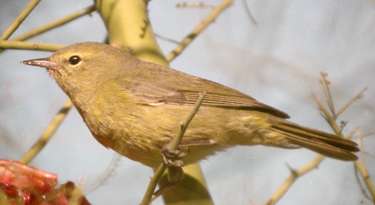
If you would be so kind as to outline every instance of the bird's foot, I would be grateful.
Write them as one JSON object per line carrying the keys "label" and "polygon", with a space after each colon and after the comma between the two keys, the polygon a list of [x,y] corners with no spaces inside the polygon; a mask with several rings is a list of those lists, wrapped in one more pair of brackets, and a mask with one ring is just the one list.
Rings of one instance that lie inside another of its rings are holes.
{"label": "bird's foot", "polygon": [[161,151],[163,159],[164,164],[169,167],[179,167],[181,168],[184,164],[182,160],[182,158],[186,156],[187,154],[187,153],[179,149],[172,150],[167,147],[164,147]]}
{"label": "bird's foot", "polygon": [[184,174],[182,168],[184,164],[182,159],[187,153],[179,149],[173,150],[169,149],[167,146],[162,149],[162,155],[164,164],[168,167],[168,181],[171,183],[175,183],[182,180],[184,176]]}

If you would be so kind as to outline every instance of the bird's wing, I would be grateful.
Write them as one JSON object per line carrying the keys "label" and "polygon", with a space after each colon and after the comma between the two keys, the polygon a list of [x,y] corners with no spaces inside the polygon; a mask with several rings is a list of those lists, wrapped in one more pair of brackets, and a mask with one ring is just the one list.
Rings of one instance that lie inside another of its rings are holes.
{"label": "bird's wing", "polygon": [[150,63],[142,62],[130,71],[125,73],[126,77],[122,77],[128,82],[123,82],[123,86],[126,86],[127,90],[134,95],[143,103],[152,105],[161,104],[195,104],[200,94],[206,92],[202,102],[202,106],[207,106],[220,107],[232,109],[256,110],[268,113],[283,118],[288,118],[289,116],[285,113],[270,106],[264,104],[251,97],[244,94],[238,91],[217,83],[162,66]]}

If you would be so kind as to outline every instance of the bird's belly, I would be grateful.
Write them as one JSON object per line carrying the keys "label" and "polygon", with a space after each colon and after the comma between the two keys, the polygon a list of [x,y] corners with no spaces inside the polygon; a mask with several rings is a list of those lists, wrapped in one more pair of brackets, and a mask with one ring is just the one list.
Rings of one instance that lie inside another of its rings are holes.
{"label": "bird's belly", "polygon": [[148,166],[154,166],[160,162],[161,162],[160,149],[154,145],[151,140],[141,134],[139,129],[134,126],[134,119],[130,120],[126,118],[120,119],[121,120],[114,119],[114,116],[95,116],[91,115],[83,118],[89,128],[92,134],[98,142],[105,146],[106,148],[110,148],[118,153]]}
{"label": "bird's belly", "polygon": [[[139,106],[136,111],[123,109],[121,114],[110,109],[91,110],[89,115],[83,115],[85,121],[94,137],[103,145],[131,159],[142,163],[148,166],[154,167],[162,162],[161,149],[173,138],[177,135],[180,127],[180,123],[188,116],[193,106],[188,106],[184,107],[180,106],[161,107],[143,106]],[[183,160],[186,164],[192,163],[202,159],[218,150],[228,147],[225,143],[221,143],[219,139],[222,139],[224,125],[220,124],[227,120],[223,119],[217,119],[215,115],[211,117],[206,115],[207,111],[204,107],[195,117],[188,128],[183,138],[181,145],[188,153]]]}

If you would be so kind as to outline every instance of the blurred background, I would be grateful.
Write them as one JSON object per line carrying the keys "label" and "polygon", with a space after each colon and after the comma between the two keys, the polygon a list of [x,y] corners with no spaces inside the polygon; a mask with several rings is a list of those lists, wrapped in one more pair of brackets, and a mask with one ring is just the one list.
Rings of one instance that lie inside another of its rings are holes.
{"label": "blurred background", "polygon": [[[176,69],[228,85],[254,97],[259,100],[289,113],[294,121],[311,127],[331,131],[320,115],[311,96],[312,92],[319,93],[319,72],[327,72],[331,81],[334,98],[339,107],[364,87],[369,88],[364,97],[344,114],[342,120],[349,121],[345,131],[349,132],[359,126],[365,134],[374,131],[375,111],[375,67],[375,2],[370,0],[336,0],[328,1],[288,0],[282,1],[260,0],[248,0],[247,3],[256,21],[255,25],[247,14],[244,1],[236,0],[233,6],[227,10],[170,65]],[[81,184],[92,204],[137,204],[142,197],[152,171],[138,163],[116,155],[96,142],[75,109],[73,110],[47,146],[33,161],[32,165],[58,174],[61,182],[72,180]],[[21,64],[20,60],[49,56],[48,52],[8,50],[0,54],[0,159],[19,159],[40,135],[66,99],[65,95],[44,70],[31,68]],[[308,150],[287,150],[255,146],[251,147],[238,147],[218,154],[201,163],[212,196],[216,204],[258,205],[264,203],[289,174],[286,164],[296,168],[308,162],[316,155]],[[353,164],[327,158],[318,169],[299,179],[278,204],[283,205],[303,204],[308,205],[322,204],[331,205],[372,204],[361,191],[354,174]],[[210,8],[176,8],[177,0],[170,1],[152,0],[149,6],[149,12],[154,31],[161,35],[180,41],[196,24],[209,13]],[[32,39],[31,41],[67,44],[85,41],[103,41],[107,33],[99,15],[93,13],[69,24]],[[71,1],[56,1],[42,1],[15,33],[19,34],[92,4],[91,0]],[[0,0],[0,32],[4,30],[25,6],[27,0]],[[375,135],[364,139],[365,154],[360,155],[368,167],[371,176],[375,178]],[[158,39],[165,55],[177,45]],[[103,174],[111,176],[102,185],[95,187]],[[221,1],[211,0],[203,2],[209,5],[215,5]],[[154,204],[162,204],[160,199]]]}

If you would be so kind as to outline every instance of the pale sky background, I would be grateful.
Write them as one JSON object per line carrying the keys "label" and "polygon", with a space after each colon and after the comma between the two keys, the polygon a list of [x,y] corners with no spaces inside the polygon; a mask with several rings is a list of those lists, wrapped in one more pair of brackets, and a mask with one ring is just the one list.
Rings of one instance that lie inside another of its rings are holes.
{"label": "pale sky background", "polygon": [[[375,83],[375,2],[370,0],[286,0],[282,1],[260,0],[249,0],[248,3],[258,23],[254,26],[246,15],[242,1],[238,1],[223,14],[203,33],[171,64],[174,68],[228,85],[289,113],[296,122],[329,131],[328,127],[320,116],[310,96],[312,91],[319,91],[318,83],[319,71],[328,72],[333,85],[334,98],[340,106],[365,86],[369,88],[364,98],[343,115],[343,120],[350,121],[347,130],[360,126],[365,133],[374,131],[375,111]],[[27,150],[45,128],[67,98],[45,71],[28,67],[19,63],[21,60],[47,56],[48,52],[38,52],[9,50],[0,54],[0,158],[17,159]],[[314,158],[314,153],[306,150],[285,150],[258,146],[254,147],[239,147],[219,154],[201,163],[211,193],[216,204],[255,205],[263,204],[288,175],[287,163],[296,168]],[[67,180],[83,183],[86,190],[90,190],[96,180],[108,166],[114,154],[95,141],[74,109],[49,144],[31,164],[58,174],[61,183]],[[317,170],[298,180],[278,205],[308,204],[335,205],[372,204],[362,194],[354,176],[353,164],[327,158]],[[87,194],[89,201],[95,204],[136,204],[140,201],[152,172],[138,163],[122,158],[109,180],[94,191]],[[149,8],[152,25],[157,33],[178,40],[183,38],[208,13],[209,9],[175,9],[177,1],[152,0]],[[98,14],[93,14],[36,38],[31,41],[68,44],[84,41],[102,41],[105,37],[105,29]],[[16,33],[18,34],[92,4],[89,0],[76,1],[72,0],[61,1],[53,0],[41,2]],[[0,0],[0,31],[4,30],[18,14],[27,1]],[[371,176],[375,178],[375,141],[373,136],[365,139],[365,151],[370,153],[360,155],[368,166]],[[176,45],[159,40],[164,52],[170,51]],[[204,1],[214,5],[220,1]],[[156,204],[162,204],[160,199]]]}

